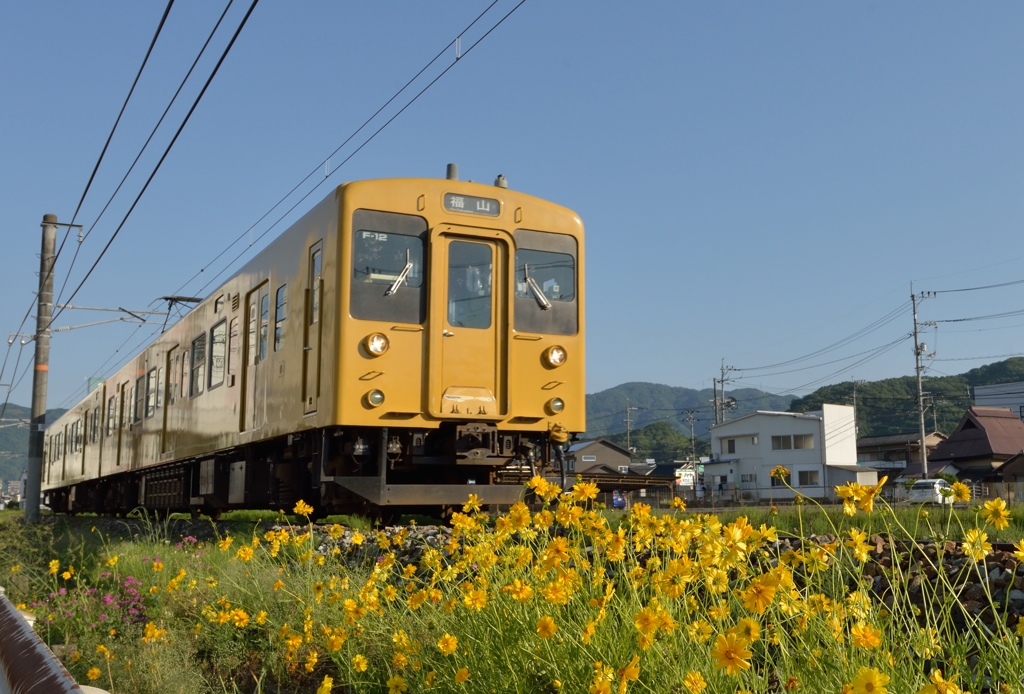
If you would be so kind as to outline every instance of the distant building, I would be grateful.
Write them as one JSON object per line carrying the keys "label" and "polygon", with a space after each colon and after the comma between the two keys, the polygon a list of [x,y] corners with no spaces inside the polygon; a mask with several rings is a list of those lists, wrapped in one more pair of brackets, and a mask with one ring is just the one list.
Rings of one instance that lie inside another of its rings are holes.
{"label": "distant building", "polygon": [[604,438],[599,438],[595,440],[580,442],[573,445],[567,451],[567,460],[569,472],[599,474],[599,468],[608,468],[612,474],[629,474],[632,460],[628,450]]}
{"label": "distant building", "polygon": [[7,482],[6,496],[13,498],[18,498],[21,493],[21,480],[11,480]]}
{"label": "distant building", "polygon": [[[894,471],[898,474],[910,464],[921,462],[919,433],[906,433],[881,436],[857,438],[857,463],[890,474],[888,471]],[[937,446],[948,438],[940,432],[933,432],[926,435],[926,446],[929,458]]]}
{"label": "distant building", "polygon": [[958,476],[968,481],[982,481],[995,480],[1000,476],[995,472],[1008,460],[1024,450],[1024,425],[1017,413],[1008,408],[975,406],[968,409],[955,430],[946,441],[942,442],[929,457],[929,474],[933,475],[938,468],[947,464],[955,465],[959,470]]}
{"label": "distant building", "polygon": [[1024,422],[1024,382],[1016,382],[985,386],[974,386],[974,402],[977,407],[994,407],[1009,408],[1020,419]]}
{"label": "distant building", "polygon": [[771,470],[780,465],[790,471],[789,485],[805,496],[821,498],[831,495],[834,486],[850,481],[866,483],[878,477],[873,470],[857,466],[856,432],[853,408],[849,406],[825,404],[821,411],[802,413],[760,411],[710,428],[714,460],[705,465],[704,483],[709,490],[720,495],[724,493],[744,499],[786,499],[795,496],[781,480],[770,477]]}

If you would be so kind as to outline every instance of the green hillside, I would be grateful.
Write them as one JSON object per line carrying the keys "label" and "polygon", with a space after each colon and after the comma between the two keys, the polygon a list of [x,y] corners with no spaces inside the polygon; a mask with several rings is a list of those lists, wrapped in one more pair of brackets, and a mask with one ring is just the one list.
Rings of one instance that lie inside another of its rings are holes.
{"label": "green hillside", "polygon": [[[638,408],[630,411],[631,428],[637,430],[656,422],[667,422],[675,431],[685,434],[688,440],[691,430],[683,412],[689,409],[695,412],[694,432],[698,440],[706,436],[709,426],[714,425],[713,394],[711,389],[697,390],[650,383],[630,382],[597,393],[587,394],[587,439],[625,432],[627,400],[629,408]],[[727,390],[727,396],[735,398],[736,406],[728,412],[727,419],[734,419],[758,410],[786,411],[794,397],[776,395],[755,389]]]}
{"label": "green hillside", "polygon": [[[630,447],[635,451],[634,458],[638,461],[653,459],[659,463],[690,459],[694,452],[688,437],[680,433],[667,421],[660,421],[648,425],[638,430],[632,430],[627,442],[627,433],[611,434],[605,438],[624,448]],[[709,455],[710,445],[707,440],[698,438],[696,442],[695,453],[697,457]]]}
{"label": "green hillside", "polygon": [[[934,407],[929,406],[926,416],[926,426],[930,431],[933,427],[949,435],[956,427],[964,412],[973,402],[973,386],[1024,381],[1024,358],[1012,358],[973,369],[960,375],[927,377],[923,381],[923,390],[930,394],[925,404],[934,403]],[[860,436],[875,436],[917,431],[919,427],[916,378],[908,376],[871,382],[859,382],[856,388],[857,420]],[[822,403],[853,404],[854,383],[845,382],[820,388],[807,396],[793,400],[788,410],[792,412],[802,412],[820,409]]]}
{"label": "green hillside", "polygon": [[[20,479],[27,462],[30,408],[24,407],[8,403],[3,418],[0,422],[0,480],[4,481]],[[47,411],[47,421],[52,422],[66,411],[65,409],[56,409]]]}

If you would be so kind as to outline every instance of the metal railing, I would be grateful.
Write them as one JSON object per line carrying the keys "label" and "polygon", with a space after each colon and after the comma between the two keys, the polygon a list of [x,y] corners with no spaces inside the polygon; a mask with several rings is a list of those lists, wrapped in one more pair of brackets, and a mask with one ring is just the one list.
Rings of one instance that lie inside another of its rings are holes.
{"label": "metal railing", "polygon": [[86,690],[79,686],[34,630],[27,618],[0,591],[0,662],[0,694],[62,694],[73,692],[84,694]]}

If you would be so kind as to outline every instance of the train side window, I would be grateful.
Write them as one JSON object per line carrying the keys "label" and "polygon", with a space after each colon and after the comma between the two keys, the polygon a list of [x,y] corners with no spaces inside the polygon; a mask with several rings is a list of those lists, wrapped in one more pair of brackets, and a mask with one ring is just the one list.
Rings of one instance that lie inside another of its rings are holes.
{"label": "train side window", "polygon": [[576,239],[569,235],[518,229],[513,233],[516,245],[515,267],[514,329],[518,331],[565,335],[577,334],[578,329],[578,316],[576,259],[578,255]]}
{"label": "train side window", "polygon": [[92,415],[90,437],[90,443],[95,444],[99,441],[99,434],[100,426],[99,426],[101,415],[101,407],[97,406],[93,411]]}
{"label": "train side window", "polygon": [[249,303],[248,330],[248,361],[250,365],[257,363],[257,307],[255,303]]}
{"label": "train side window", "polygon": [[176,398],[179,386],[178,381],[180,373],[180,354],[176,353],[171,368],[171,381],[169,385],[168,400],[168,405],[174,405],[176,401]]}
{"label": "train side window", "polygon": [[491,326],[492,262],[492,247],[485,244],[454,241],[448,245],[448,293],[447,298],[448,308],[447,323],[453,327],[486,328]]}
{"label": "train side window", "polygon": [[133,423],[141,422],[144,416],[144,412],[146,407],[146,398],[147,376],[137,378],[134,390],[134,400]]}
{"label": "train side window", "polygon": [[106,433],[107,437],[112,436],[117,427],[117,408],[116,406],[117,400],[116,396],[112,396],[108,399],[107,408],[107,418]]}
{"label": "train side window", "polygon": [[270,298],[268,294],[264,294],[260,300],[259,346],[259,361],[265,360],[267,355],[268,341],[270,305]]}
{"label": "train side window", "polygon": [[[239,345],[238,341],[239,333],[239,319],[236,317],[229,322],[228,337],[227,368],[228,374],[232,376],[236,375],[239,355]],[[233,385],[233,380],[228,385]]]}
{"label": "train side window", "polygon": [[162,407],[164,398],[165,376],[165,370],[163,366],[158,369],[157,384],[157,389],[156,408],[158,409]]}
{"label": "train side window", "polygon": [[155,366],[147,372],[146,381],[145,404],[145,418],[148,419],[154,416],[157,407],[158,387],[158,370]]}
{"label": "train side window", "polygon": [[311,258],[310,277],[310,283],[311,299],[309,321],[309,325],[314,325],[319,321],[320,305],[320,297],[319,286],[322,275],[322,254],[320,250],[315,250]]}
{"label": "train side window", "polygon": [[189,396],[194,397],[202,393],[204,384],[206,361],[206,334],[202,333],[199,337],[195,338],[191,344],[190,387]]}
{"label": "train side window", "polygon": [[180,397],[184,398],[188,397],[189,377],[189,354],[185,353],[181,359],[181,376],[180,383],[181,387],[180,392]]}
{"label": "train side window", "polygon": [[357,209],[353,214],[352,267],[349,309],[351,316],[358,319],[391,321],[419,324],[426,319],[426,279],[425,274],[427,221],[417,216]]}
{"label": "train side window", "polygon": [[220,313],[223,309],[225,302],[225,296],[220,294],[215,300],[214,305],[214,309],[215,313]]}
{"label": "train side window", "polygon": [[209,388],[213,389],[223,384],[225,376],[225,369],[227,333],[227,320],[222,320],[210,330],[210,340],[211,344],[210,351]]}
{"label": "train side window", "polygon": [[283,346],[285,337],[285,321],[287,317],[288,296],[287,285],[280,285],[276,293],[275,321],[274,338],[274,351],[276,352]]}

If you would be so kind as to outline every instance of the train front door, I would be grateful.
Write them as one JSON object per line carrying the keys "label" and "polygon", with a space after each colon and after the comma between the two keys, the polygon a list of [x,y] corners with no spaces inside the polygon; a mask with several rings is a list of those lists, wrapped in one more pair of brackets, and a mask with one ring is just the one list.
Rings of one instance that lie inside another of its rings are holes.
{"label": "train front door", "polygon": [[249,293],[246,298],[247,335],[245,361],[245,374],[243,384],[241,413],[241,429],[245,431],[259,429],[264,426],[266,413],[265,407],[267,374],[263,364],[268,356],[268,348],[270,317],[269,283],[265,282]]}
{"label": "train front door", "polygon": [[430,412],[435,416],[450,419],[500,419],[507,409],[505,333],[508,325],[508,245],[502,232],[444,226],[436,229],[432,235],[432,277],[445,279],[438,285],[443,288],[431,297],[431,363]]}

